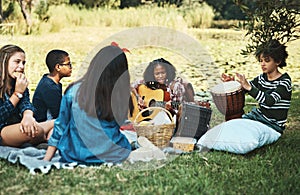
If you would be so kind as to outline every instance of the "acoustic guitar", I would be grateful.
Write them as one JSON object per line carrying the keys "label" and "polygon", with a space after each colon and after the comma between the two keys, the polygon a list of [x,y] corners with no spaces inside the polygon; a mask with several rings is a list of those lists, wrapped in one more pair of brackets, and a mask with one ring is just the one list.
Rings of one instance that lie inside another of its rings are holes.
{"label": "acoustic guitar", "polygon": [[[155,104],[158,102],[163,102],[164,98],[164,90],[162,89],[152,89],[143,84],[139,86],[137,90],[140,97],[142,97],[145,103],[145,108],[153,106],[159,106]],[[134,107],[132,114],[132,116],[131,117],[129,112],[128,116],[129,120],[130,120],[133,122],[139,112],[140,112],[138,104],[138,101],[134,93],[131,93],[132,102]]]}
{"label": "acoustic guitar", "polygon": [[163,102],[164,100],[164,94],[165,94],[163,89],[152,89],[148,87],[145,85],[140,85],[137,90],[140,97],[142,97],[145,103],[146,107],[154,106],[153,105],[153,103],[158,102]]}
{"label": "acoustic guitar", "polygon": [[[166,103],[164,100],[164,96],[166,95],[165,91],[163,89],[151,88],[150,88],[145,85],[140,85],[138,88],[138,93],[143,99],[145,103],[146,107],[154,107],[152,106],[160,107],[164,107]],[[133,122],[139,112],[140,112],[137,99],[133,93],[131,93],[131,96],[134,108],[133,111],[132,116],[128,115],[129,120],[131,120]],[[197,105],[211,109],[210,108],[210,103],[207,101],[195,101],[194,103]],[[171,105],[173,109],[180,110],[179,107],[181,104],[181,102],[171,102]],[[139,119],[136,120],[139,121]]]}
{"label": "acoustic guitar", "polygon": [[[166,95],[168,100],[169,96],[170,97],[169,93],[165,91],[162,89],[153,87],[151,88],[143,84],[142,84],[137,89],[139,96],[143,98],[145,104],[145,108],[150,107],[155,107],[153,106],[160,107],[164,107],[166,102],[164,100]],[[128,115],[129,120],[133,121],[139,112],[140,111],[138,105],[137,99],[133,93],[131,93],[131,98],[133,99],[133,103],[134,107],[132,116]],[[178,109],[178,107],[180,104],[180,102],[171,102],[172,108]]]}

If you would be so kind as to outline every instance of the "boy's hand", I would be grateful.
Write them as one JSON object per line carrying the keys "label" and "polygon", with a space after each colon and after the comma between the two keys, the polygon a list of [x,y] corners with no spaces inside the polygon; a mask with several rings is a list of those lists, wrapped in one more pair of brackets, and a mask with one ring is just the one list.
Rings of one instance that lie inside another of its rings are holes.
{"label": "boy's hand", "polygon": [[252,87],[245,77],[245,75],[237,73],[236,72],[236,77],[238,78],[237,80],[241,85],[244,89],[250,91]]}
{"label": "boy's hand", "polygon": [[224,82],[230,81],[234,81],[235,80],[234,76],[231,76],[224,73],[222,73],[221,76],[221,80]]}

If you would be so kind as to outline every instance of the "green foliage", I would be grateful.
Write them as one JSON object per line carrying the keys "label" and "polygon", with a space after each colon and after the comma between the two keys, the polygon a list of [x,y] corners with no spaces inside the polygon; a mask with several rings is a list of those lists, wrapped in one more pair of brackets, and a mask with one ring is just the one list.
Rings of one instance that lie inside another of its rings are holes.
{"label": "green foliage", "polygon": [[3,14],[3,20],[4,20],[10,16],[14,11],[14,3],[13,2],[9,2],[7,8],[4,9]]}
{"label": "green foliage", "polygon": [[114,5],[117,0],[71,0],[69,2],[72,6],[73,4],[77,5],[81,5],[86,8],[104,7],[108,7],[109,6]]}
{"label": "green foliage", "polygon": [[300,7],[299,1],[287,0],[255,0],[255,9],[251,9],[245,4],[243,0],[235,0],[236,4],[245,12],[248,18],[246,25],[247,32],[246,36],[250,38],[250,42],[242,52],[243,55],[247,55],[255,51],[258,46],[268,42],[272,39],[275,39],[279,41],[284,44],[290,41],[295,40],[299,38],[300,16],[299,5]]}
{"label": "green foliage", "polygon": [[182,12],[184,18],[190,28],[209,28],[211,25],[214,17],[214,13],[212,8],[205,3],[200,3],[196,2],[192,4],[185,4],[184,2],[183,6],[179,7]]}
{"label": "green foliage", "polygon": [[71,0],[46,0],[47,4],[50,5],[58,5],[65,4],[69,4],[69,1]]}
{"label": "green foliage", "polygon": [[67,25],[70,26],[87,26],[110,27],[136,27],[153,25],[156,26],[163,26],[178,29],[183,29],[188,27],[197,28],[203,28],[210,27],[214,16],[211,7],[205,4],[202,5],[198,4],[193,7],[187,8],[182,7],[180,8],[168,7],[146,6],[142,6],[138,8],[110,9],[101,7],[102,8],[85,8],[75,5],[71,6],[67,5],[49,6],[46,16],[50,16],[45,21],[34,23],[33,33],[36,34],[47,32],[58,32]]}
{"label": "green foliage", "polygon": [[141,0],[120,0],[120,7],[121,9],[131,7],[136,7],[140,5],[141,5]]}
{"label": "green foliage", "polygon": [[36,7],[35,12],[38,16],[39,20],[44,21],[48,20],[50,16],[48,15],[49,5],[46,0],[40,0],[37,6]]}
{"label": "green foliage", "polygon": [[[245,15],[236,4],[234,4],[233,0],[206,0],[205,2],[209,5],[213,7],[215,11],[215,19],[218,20],[233,20],[231,19],[243,20],[245,19]],[[252,0],[247,0],[247,4],[251,3],[253,4]]]}

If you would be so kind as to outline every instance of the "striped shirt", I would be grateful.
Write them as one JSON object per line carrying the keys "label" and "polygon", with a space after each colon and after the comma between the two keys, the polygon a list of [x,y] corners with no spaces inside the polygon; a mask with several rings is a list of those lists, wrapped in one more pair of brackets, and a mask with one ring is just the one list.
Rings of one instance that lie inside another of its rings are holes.
{"label": "striped shirt", "polygon": [[252,89],[247,93],[251,96],[257,100],[259,104],[259,108],[257,108],[257,112],[261,114],[264,119],[269,123],[277,126],[276,131],[283,131],[285,128],[285,124],[287,120],[288,111],[290,106],[292,92],[291,79],[287,73],[283,73],[277,80],[269,81],[266,74],[262,74],[253,79],[250,83],[252,85]]}

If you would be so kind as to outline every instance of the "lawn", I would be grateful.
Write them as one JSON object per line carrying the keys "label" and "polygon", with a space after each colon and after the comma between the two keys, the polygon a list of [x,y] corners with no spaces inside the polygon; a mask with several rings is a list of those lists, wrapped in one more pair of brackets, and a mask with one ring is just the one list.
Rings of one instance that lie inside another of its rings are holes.
{"label": "lawn", "polygon": [[[18,164],[12,164],[0,159],[0,194],[140,194],[257,194],[300,194],[300,150],[299,146],[300,138],[300,118],[299,114],[300,100],[299,78],[300,53],[297,47],[298,41],[288,44],[289,57],[286,71],[291,75],[294,85],[292,104],[289,114],[287,128],[281,138],[275,143],[256,150],[246,155],[236,155],[224,152],[212,151],[205,153],[196,152],[179,156],[158,169],[139,170],[134,163],[131,170],[125,170],[121,167],[114,166],[110,167],[105,166],[86,168],[76,168],[72,170],[58,170],[54,169],[48,174],[31,175],[26,168]],[[67,28],[58,33],[30,36],[0,36],[1,45],[9,43],[20,45],[27,52],[27,60],[26,73],[31,81],[30,88],[32,93],[42,74],[47,72],[44,62],[45,55],[50,49],[57,48],[63,49],[69,52],[74,66],[72,77],[63,79],[64,88],[70,82],[81,76],[85,68],[84,63],[87,53],[104,40],[126,29],[85,27],[67,29]],[[194,38],[207,50],[215,64],[203,64],[210,70],[217,68],[219,72],[227,72],[232,73],[236,71],[243,72],[250,78],[260,73],[257,62],[251,57],[244,57],[239,54],[241,48],[246,44],[241,31],[225,30],[193,30],[189,29],[185,33]],[[174,63],[179,73],[191,81],[197,92],[206,91],[210,86],[205,84],[205,78],[200,78],[195,73],[201,66],[185,56],[179,54],[170,49],[145,45],[144,47],[132,48],[132,54],[127,54],[132,73],[138,71],[135,69],[155,58],[164,57]],[[247,105],[245,110],[249,110],[251,106]],[[198,55],[197,50],[193,55]]]}
{"label": "lawn", "polygon": [[[300,190],[299,181],[300,177],[299,167],[300,157],[299,146],[300,136],[299,113],[298,109],[300,105],[299,100],[300,93],[296,92],[293,96],[293,100],[289,116],[289,123],[286,131],[280,139],[275,143],[256,150],[246,155],[236,155],[223,152],[213,151],[206,153],[199,153],[195,152],[190,154],[181,155],[161,168],[141,171],[125,170],[119,167],[110,167],[76,168],[72,170],[59,170],[53,169],[49,174],[45,175],[40,174],[32,175],[22,166],[9,163],[3,160],[0,161],[1,194],[113,194],[212,194],[299,194]],[[132,169],[136,166],[134,163]]]}

